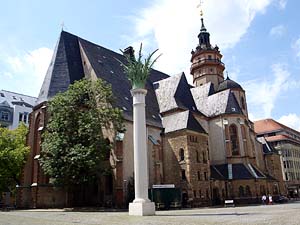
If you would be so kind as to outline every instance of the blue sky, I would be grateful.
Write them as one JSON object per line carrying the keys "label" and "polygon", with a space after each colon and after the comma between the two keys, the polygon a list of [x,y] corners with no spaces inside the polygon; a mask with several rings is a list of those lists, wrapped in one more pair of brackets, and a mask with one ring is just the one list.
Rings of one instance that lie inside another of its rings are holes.
{"label": "blue sky", "polygon": [[[155,67],[171,75],[184,71],[189,79],[190,55],[191,50],[196,47],[200,24],[199,10],[197,7],[199,0],[184,1],[180,0],[126,1],[103,1],[91,0],[87,1],[73,0],[50,1],[28,0],[12,0],[1,3],[0,25],[0,88],[21,93],[37,96],[61,29],[61,23],[65,25],[64,29],[81,37],[116,51],[131,45],[137,47],[140,42],[144,43],[146,52],[159,48],[163,55]],[[249,112],[252,119],[273,118],[300,131],[300,76],[300,29],[298,25],[300,2],[295,0],[204,0],[203,7],[205,23],[206,27],[211,34],[211,42],[219,46],[230,78],[240,83],[246,91]]]}

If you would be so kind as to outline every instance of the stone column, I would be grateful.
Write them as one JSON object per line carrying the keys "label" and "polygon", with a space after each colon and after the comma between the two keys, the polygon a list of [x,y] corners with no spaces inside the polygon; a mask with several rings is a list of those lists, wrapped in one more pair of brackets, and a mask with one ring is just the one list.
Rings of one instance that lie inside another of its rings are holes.
{"label": "stone column", "polygon": [[129,204],[129,215],[144,216],[151,215],[155,215],[155,204],[148,199],[148,169],[147,162],[148,164],[147,153],[147,144],[146,130],[145,107],[145,98],[147,90],[141,88],[131,89],[131,93],[133,97],[133,110],[134,136],[133,134],[134,142],[134,168],[135,190],[135,198],[133,202]]}

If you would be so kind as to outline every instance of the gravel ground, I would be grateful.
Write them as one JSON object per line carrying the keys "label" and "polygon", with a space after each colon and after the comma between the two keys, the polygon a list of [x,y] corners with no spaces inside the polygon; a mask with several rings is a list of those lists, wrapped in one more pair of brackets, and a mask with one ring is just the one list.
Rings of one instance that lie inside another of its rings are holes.
{"label": "gravel ground", "polygon": [[300,202],[277,205],[252,206],[229,208],[204,208],[185,210],[161,211],[157,211],[155,216],[141,217],[133,216],[129,216],[127,212],[105,212],[101,211],[85,212],[71,212],[67,210],[54,209],[44,210],[17,210],[6,212],[0,212],[0,225],[57,225],[85,224],[89,225],[104,224],[102,225],[110,224],[127,225],[125,224],[144,225],[160,225],[164,224],[173,225],[204,224],[220,224],[224,225],[228,224],[235,225],[257,224],[261,225],[270,224],[274,225],[277,224],[291,224],[300,225]]}

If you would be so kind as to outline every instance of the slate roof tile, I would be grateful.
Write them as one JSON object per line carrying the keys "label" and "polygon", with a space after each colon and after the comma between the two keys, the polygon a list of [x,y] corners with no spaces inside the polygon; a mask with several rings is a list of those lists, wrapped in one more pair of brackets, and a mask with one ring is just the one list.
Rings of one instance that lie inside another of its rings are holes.
{"label": "slate roof tile", "polygon": [[60,92],[63,92],[67,90],[70,84],[74,83],[75,81],[83,78],[84,74],[79,46],[78,37],[72,34],[62,31],[58,42],[55,48],[54,52],[53,57],[49,66],[43,83],[40,92],[37,102],[37,104],[47,100],[55,95]]}
{"label": "slate roof tile", "polygon": [[229,88],[223,91],[215,93],[212,93],[212,85],[210,82],[206,84],[198,87],[196,87],[191,89],[191,92],[195,102],[198,110],[206,116],[208,117],[212,117],[217,116],[223,114],[242,114],[242,110],[241,110],[237,101],[234,95]]}
{"label": "slate roof tile", "polygon": [[[252,174],[251,170],[245,164],[241,163],[235,163],[237,164],[232,164],[232,179],[235,180],[246,179],[265,178],[268,176],[264,174],[258,170],[255,166],[251,165],[251,166],[256,174],[257,176],[256,178],[255,174]],[[211,178],[216,179],[229,179],[228,172],[228,164],[222,164],[218,165],[211,165],[211,169],[212,173],[211,174]]]}
{"label": "slate roof tile", "polygon": [[165,129],[165,133],[168,133],[181,130],[186,129],[194,131],[201,133],[206,133],[206,132],[196,119],[194,117],[191,112],[187,110],[187,111],[180,112],[165,116],[164,116],[162,120],[163,126]]}
{"label": "slate roof tile", "polygon": [[[59,40],[55,49],[53,57],[45,77],[38,99],[38,103],[48,100],[56,94],[67,90],[68,86],[78,80],[82,79],[84,76],[83,64],[79,44],[81,45],[83,50],[87,56],[97,76],[98,77],[104,80],[112,86],[112,90],[116,99],[115,106],[124,110],[124,117],[129,120],[132,120],[132,115],[133,111],[132,106],[132,99],[130,91],[131,85],[124,72],[122,67],[117,59],[125,63],[125,56],[88,41],[62,30]],[[161,127],[161,120],[159,116],[159,109],[154,90],[153,83],[162,79],[170,77],[168,75],[153,69],[146,83],[146,88],[148,92],[146,96],[146,115],[147,123],[150,125]]]}

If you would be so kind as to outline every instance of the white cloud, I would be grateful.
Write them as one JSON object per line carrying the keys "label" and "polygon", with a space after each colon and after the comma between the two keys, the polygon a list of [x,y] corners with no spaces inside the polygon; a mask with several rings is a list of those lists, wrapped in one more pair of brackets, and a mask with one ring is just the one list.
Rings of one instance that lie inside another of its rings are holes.
{"label": "white cloud", "polygon": [[36,96],[40,88],[48,67],[53,53],[51,49],[44,47],[42,47],[37,49],[30,51],[25,54],[19,54],[16,56],[8,56],[4,62],[7,71],[2,71],[1,74],[4,78],[5,77],[13,78],[14,84],[7,83],[6,89],[9,89],[18,84],[21,90],[11,90],[14,91],[23,91],[24,93]]}
{"label": "white cloud", "polygon": [[283,124],[296,130],[300,131],[300,115],[297,115],[293,113],[291,114],[285,115],[279,118],[278,121],[279,122]]}
{"label": "white cloud", "polygon": [[278,38],[283,36],[286,32],[286,29],[284,25],[278,25],[273,27],[272,27],[269,33],[270,36],[274,37],[278,37]]}
{"label": "white cloud", "polygon": [[299,58],[300,60],[300,38],[299,38],[293,43],[292,44],[292,48],[295,52],[298,59]]}
{"label": "white cloud", "polygon": [[[197,38],[200,28],[200,20],[199,11],[196,7],[200,2],[197,0],[184,1],[180,0],[155,0],[149,8],[142,10],[135,20],[135,24],[137,36],[133,41],[147,39],[148,43],[155,44],[151,49],[159,48],[163,55],[157,63],[157,68],[168,73],[172,74],[184,71],[189,74],[190,61],[190,51],[195,48],[197,44]],[[228,0],[222,3],[218,0],[211,0],[204,3],[203,8],[206,27],[211,34],[211,44],[218,44],[222,50],[234,46],[247,31],[253,19],[257,13],[263,13],[272,0]]]}
{"label": "white cloud", "polygon": [[0,72],[0,77],[4,77],[1,79],[7,79],[5,78],[12,79],[13,77],[13,76],[10,72],[2,71],[4,72]]}
{"label": "white cloud", "polygon": [[278,63],[279,64],[273,64],[271,67],[274,79],[270,80],[253,80],[245,83],[244,85],[248,98],[248,102],[250,105],[249,109],[250,109],[252,117],[256,119],[263,118],[271,117],[271,114],[277,100],[278,100],[279,94],[288,89],[289,87],[289,81],[290,73],[288,70],[286,65]]}
{"label": "white cloud", "polygon": [[287,0],[278,0],[278,5],[279,9],[284,10],[286,6],[287,2]]}

